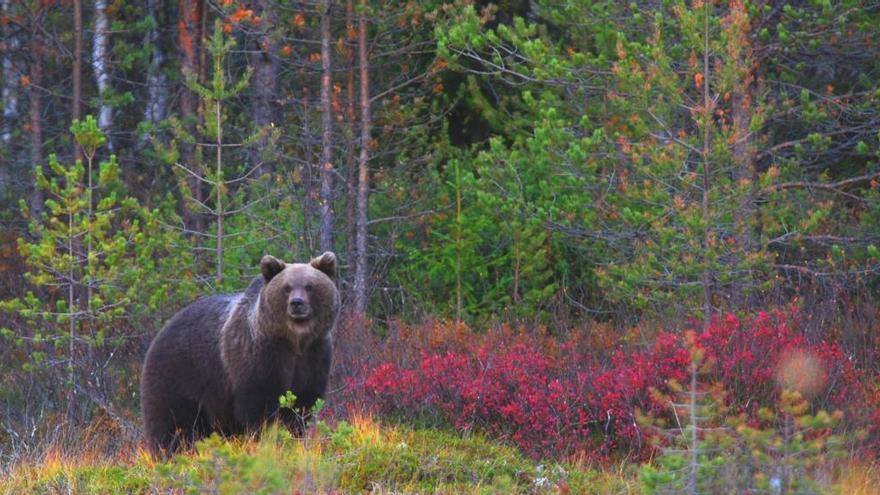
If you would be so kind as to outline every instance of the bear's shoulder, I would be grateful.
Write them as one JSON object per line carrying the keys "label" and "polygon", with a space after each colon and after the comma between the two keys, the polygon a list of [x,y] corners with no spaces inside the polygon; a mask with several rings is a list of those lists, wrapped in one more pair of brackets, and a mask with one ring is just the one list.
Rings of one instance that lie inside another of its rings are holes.
{"label": "bear's shoulder", "polygon": [[248,286],[241,295],[250,300],[255,300],[260,293],[265,284],[264,280],[262,276],[255,276],[251,281]]}

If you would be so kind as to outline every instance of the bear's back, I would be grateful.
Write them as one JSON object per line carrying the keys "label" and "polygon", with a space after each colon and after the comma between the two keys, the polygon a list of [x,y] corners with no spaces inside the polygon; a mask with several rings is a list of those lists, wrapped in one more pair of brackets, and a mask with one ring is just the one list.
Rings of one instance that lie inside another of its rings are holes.
{"label": "bear's back", "polygon": [[155,337],[146,355],[142,384],[146,393],[153,384],[164,384],[164,393],[178,395],[191,400],[222,399],[226,388],[222,379],[225,375],[219,349],[219,337],[221,328],[240,300],[243,294],[227,294],[200,298],[174,315]]}

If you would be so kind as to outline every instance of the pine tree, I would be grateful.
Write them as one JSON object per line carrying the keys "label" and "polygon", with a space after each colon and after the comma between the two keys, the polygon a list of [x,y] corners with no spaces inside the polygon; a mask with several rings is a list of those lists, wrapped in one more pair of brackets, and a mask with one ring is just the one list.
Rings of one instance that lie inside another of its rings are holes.
{"label": "pine tree", "polygon": [[[198,96],[205,118],[204,125],[197,128],[198,135],[190,134],[178,120],[172,118],[172,127],[176,139],[185,144],[195,146],[197,161],[205,165],[204,170],[192,163],[180,163],[175,141],[169,146],[157,145],[158,151],[165,161],[174,165],[178,171],[178,183],[191,209],[212,219],[210,232],[192,232],[197,240],[196,251],[211,252],[212,278],[203,280],[217,292],[240,285],[241,281],[236,279],[226,282],[227,272],[252,273],[255,262],[251,259],[236,259],[236,252],[230,253],[229,241],[235,239],[239,247],[255,234],[256,228],[249,229],[239,222],[243,230],[229,231],[227,221],[232,215],[245,215],[249,209],[258,203],[274,199],[277,193],[250,196],[245,186],[257,183],[259,172],[262,168],[262,161],[253,162],[247,158],[246,152],[257,143],[266,144],[277,138],[277,131],[272,124],[260,128],[237,143],[229,143],[226,135],[229,117],[228,104],[248,87],[252,71],[249,67],[239,80],[231,84],[226,79],[228,55],[236,42],[224,35],[222,21],[216,20],[212,36],[206,42],[205,48],[211,53],[212,67],[210,85],[201,85],[192,74],[187,81],[188,88]],[[223,152],[227,149],[237,150],[238,163]],[[224,265],[231,258],[234,265],[231,269]],[[200,198],[199,191],[208,191],[207,197]],[[253,187],[253,193],[260,193],[260,187]],[[263,181],[272,179],[263,176]],[[209,158],[212,166],[207,167]]]}
{"label": "pine tree", "polygon": [[145,209],[134,199],[125,194],[115,155],[96,164],[95,155],[106,140],[93,116],[89,116],[83,121],[75,121],[70,129],[86,160],[69,165],[62,165],[54,154],[50,156],[47,168],[37,167],[37,185],[46,195],[45,210],[36,216],[24,201],[20,204],[23,214],[29,221],[29,237],[18,238],[18,248],[29,269],[24,276],[30,287],[22,296],[2,302],[2,308],[18,314],[25,323],[20,328],[3,330],[3,335],[18,347],[29,351],[24,369],[48,378],[44,383],[50,392],[62,394],[72,416],[78,415],[83,395],[91,399],[107,384],[98,383],[113,356],[113,350],[123,346],[131,336],[132,325],[125,323],[129,317],[154,311],[179,296],[191,293],[193,287],[184,280],[178,280],[173,291],[167,289],[178,262],[185,262],[186,252],[182,239],[163,232],[158,226],[165,211]]}

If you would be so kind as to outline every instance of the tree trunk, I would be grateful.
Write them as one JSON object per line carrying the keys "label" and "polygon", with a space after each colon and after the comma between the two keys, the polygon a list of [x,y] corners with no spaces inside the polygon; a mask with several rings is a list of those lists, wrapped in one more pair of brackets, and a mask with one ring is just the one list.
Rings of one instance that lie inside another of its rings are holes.
{"label": "tree trunk", "polygon": [[354,311],[361,322],[365,316],[367,304],[367,279],[368,273],[367,238],[369,180],[369,155],[371,143],[370,136],[371,117],[369,85],[369,65],[367,43],[367,26],[366,0],[361,0],[362,11],[359,18],[359,31],[358,56],[360,68],[360,94],[361,126],[360,153],[358,163],[358,179],[356,209],[356,242],[354,297]]}
{"label": "tree trunk", "polygon": [[[757,198],[759,190],[759,181],[756,165],[757,150],[754,135],[750,130],[751,119],[755,112],[754,96],[761,93],[755,91],[755,69],[748,21],[744,21],[739,30],[735,30],[738,36],[732,41],[735,45],[735,60],[738,77],[734,83],[730,99],[733,134],[732,155],[733,166],[731,177],[740,189],[745,188],[741,201],[734,212],[734,226],[733,233],[738,247],[736,261],[742,263],[749,259],[751,254],[761,249]],[[746,303],[750,292],[749,287],[755,284],[745,272],[729,290],[730,299],[737,305]],[[730,9],[745,9],[742,5]],[[743,18],[748,17],[742,12]]]}
{"label": "tree trunk", "polygon": [[[30,166],[34,168],[41,165],[43,160],[42,148],[43,144],[42,113],[43,113],[41,93],[42,89],[43,67],[42,53],[44,45],[39,35],[44,14],[43,8],[39,8],[37,12],[33,14],[30,33],[30,55],[28,92],[29,100],[30,134]],[[44,197],[42,189],[37,187],[34,180],[32,193],[29,199],[31,215],[38,218],[43,210]]]}
{"label": "tree trunk", "polygon": [[226,188],[223,176],[222,159],[223,139],[222,116],[221,99],[217,98],[215,101],[214,116],[216,129],[215,170],[217,184],[216,185],[216,203],[215,207],[216,217],[216,227],[217,231],[216,240],[216,270],[215,293],[221,292],[223,282],[224,234],[224,218],[225,214],[223,206],[223,195]]}
{"label": "tree trunk", "polygon": [[[277,97],[279,93],[278,80],[278,73],[277,44],[270,31],[276,24],[275,14],[272,4],[269,0],[259,0],[257,4],[262,22],[258,25],[259,33],[257,37],[258,50],[250,54],[250,63],[253,68],[252,88],[254,97],[253,104],[253,120],[259,130],[275,124],[278,119],[276,112],[277,102]],[[260,143],[251,154],[251,166],[260,168],[255,172],[257,176],[272,172],[271,160],[267,161],[261,156],[267,149],[270,143],[268,138],[263,138]]]}
{"label": "tree trunk", "polygon": [[[1,154],[9,162],[4,166],[0,166],[0,201],[5,201],[14,197],[17,189],[13,185],[17,175],[17,168],[14,164],[12,146],[14,129],[19,126],[19,84],[21,75],[12,57],[20,50],[20,43],[18,34],[12,29],[8,23],[3,23],[0,27],[0,36],[6,42],[2,50],[2,60],[0,64],[2,83],[2,99],[3,113],[0,122],[0,147],[6,151]],[[12,10],[12,0],[1,0],[0,5],[0,16],[11,18],[14,14]]]}
{"label": "tree trunk", "polygon": [[[83,29],[82,8],[82,4],[81,0],[74,0],[73,4],[74,30],[74,46],[72,76],[72,91],[71,114],[71,120],[76,121],[81,119],[82,81],[82,58],[83,44],[82,35]],[[73,147],[72,154],[74,161],[82,159],[82,153],[78,144],[74,142]]]}
{"label": "tree trunk", "polygon": [[[184,78],[196,78],[200,75],[202,34],[203,0],[179,0],[178,42],[182,52],[181,69]],[[196,133],[198,116],[198,99],[196,94],[187,87],[183,87],[180,101],[180,115],[185,130],[195,137]],[[195,146],[187,143],[181,143],[181,157],[183,164],[197,174],[201,173],[201,166],[197,161]],[[186,224],[193,227],[196,232],[204,232],[205,228],[203,219],[200,213],[183,205],[182,211]],[[203,188],[202,184],[196,177],[190,176],[187,180],[194,199],[199,202],[204,202]]]}
{"label": "tree trunk", "polygon": [[[155,21],[145,35],[145,44],[152,48],[151,59],[146,78],[147,90],[147,101],[144,116],[144,120],[149,123],[155,128],[166,116],[168,100],[168,89],[167,78],[161,70],[164,60],[164,54],[159,43],[160,38],[158,26],[160,15],[160,0],[147,0],[147,14]],[[147,143],[145,139],[141,143],[141,147]]]}
{"label": "tree trunk", "polygon": [[109,19],[107,13],[107,0],[95,0],[95,29],[93,45],[93,67],[96,79],[100,104],[98,116],[98,126],[103,132],[106,138],[107,148],[112,152],[114,148],[112,142],[110,131],[112,120],[112,107],[107,100],[111,90],[110,83],[109,40],[110,30]]}
{"label": "tree trunk", "polygon": [[[747,186],[738,185],[747,188],[742,194],[740,202],[733,213],[733,234],[737,243],[736,263],[746,263],[751,254],[761,250],[760,235],[760,214],[757,200],[760,187],[756,163],[756,149],[754,138],[749,129],[752,112],[752,89],[750,85],[752,76],[749,72],[748,80],[738,83],[731,96],[732,114],[732,125],[735,131],[736,140],[732,148],[733,171],[732,178],[738,184],[744,181],[750,182]],[[746,304],[757,281],[748,275],[752,271],[745,271],[729,289],[729,297],[735,305]]]}
{"label": "tree trunk", "polygon": [[[13,61],[13,53],[19,50],[19,37],[13,31],[8,24],[3,24],[1,33],[6,45],[2,57],[2,76],[3,82],[2,93],[3,115],[2,128],[0,128],[0,139],[4,145],[8,145],[12,139],[14,126],[19,117],[18,101],[19,95],[19,81],[21,76]],[[2,16],[11,17],[12,0],[3,0],[0,4]]]}
{"label": "tree trunk", "polygon": [[347,260],[354,260],[356,252],[355,242],[356,232],[356,220],[357,176],[358,160],[355,153],[356,142],[355,138],[357,125],[355,108],[356,104],[355,74],[356,70],[354,51],[350,45],[359,39],[354,25],[355,17],[353,0],[347,0],[346,7],[346,39],[347,43],[346,54],[347,71],[346,84],[346,103],[345,120],[347,128],[345,145],[346,191],[347,196],[346,205],[347,245]]}
{"label": "tree trunk", "polygon": [[[702,196],[702,212],[704,220],[708,221],[710,214],[710,192],[711,180],[710,171],[711,165],[710,160],[711,142],[710,125],[712,125],[711,100],[709,89],[710,74],[709,57],[709,5],[705,5],[704,29],[703,76],[702,95],[703,99],[702,130],[702,144],[701,157],[703,169],[702,183],[703,187]],[[703,244],[703,264],[701,278],[703,293],[704,328],[708,328],[711,321],[713,309],[712,304],[712,273],[709,265],[710,231],[708,227],[704,227]]]}
{"label": "tree trunk", "polygon": [[332,87],[331,58],[331,16],[332,0],[323,0],[321,7],[321,60],[322,68],[321,91],[322,133],[322,149],[320,175],[321,179],[320,202],[320,251],[333,251],[334,245],[335,212],[334,207],[334,176],[332,131],[332,106],[331,101]]}

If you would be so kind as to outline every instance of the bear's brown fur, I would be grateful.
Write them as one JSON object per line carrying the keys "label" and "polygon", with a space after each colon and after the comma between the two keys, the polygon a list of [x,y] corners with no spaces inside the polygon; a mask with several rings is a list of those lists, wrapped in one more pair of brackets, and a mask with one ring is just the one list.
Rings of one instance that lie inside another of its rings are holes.
{"label": "bear's brown fur", "polygon": [[[176,451],[179,446],[216,431],[226,435],[255,430],[267,419],[279,419],[296,433],[302,433],[302,416],[326,391],[332,351],[331,331],[335,326],[339,310],[339,295],[335,284],[336,260],[334,253],[327,252],[308,263],[287,264],[271,256],[264,256],[261,262],[262,275],[255,278],[243,293],[206,297],[198,300],[175,315],[155,337],[146,355],[141,378],[141,404],[147,445],[155,453]],[[295,411],[279,408],[279,397],[288,391],[296,395]]]}

